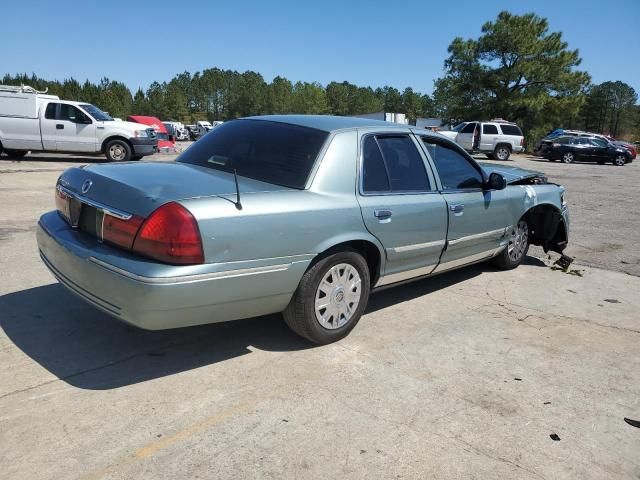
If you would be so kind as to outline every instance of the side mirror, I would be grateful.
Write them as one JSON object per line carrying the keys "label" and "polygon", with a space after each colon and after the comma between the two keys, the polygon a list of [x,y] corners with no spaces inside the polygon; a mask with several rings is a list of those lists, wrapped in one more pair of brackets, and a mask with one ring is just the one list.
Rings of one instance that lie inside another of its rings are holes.
{"label": "side mirror", "polygon": [[506,188],[507,184],[506,179],[499,173],[494,172],[490,174],[490,175],[486,185],[487,189],[494,190],[501,190]]}

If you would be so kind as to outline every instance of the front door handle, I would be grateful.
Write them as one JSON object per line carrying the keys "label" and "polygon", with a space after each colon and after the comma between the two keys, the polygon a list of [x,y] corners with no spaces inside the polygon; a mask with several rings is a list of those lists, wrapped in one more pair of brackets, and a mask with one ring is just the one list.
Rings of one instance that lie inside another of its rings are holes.
{"label": "front door handle", "polygon": [[374,216],[379,219],[381,220],[388,219],[392,216],[392,211],[389,209],[377,209],[375,210],[374,211]]}
{"label": "front door handle", "polygon": [[449,208],[452,213],[454,213],[454,215],[462,215],[464,210],[464,205],[462,204],[457,204],[453,205],[450,205]]}
{"label": "front door handle", "polygon": [[60,130],[64,129],[64,125],[62,124],[56,124],[56,129]]}

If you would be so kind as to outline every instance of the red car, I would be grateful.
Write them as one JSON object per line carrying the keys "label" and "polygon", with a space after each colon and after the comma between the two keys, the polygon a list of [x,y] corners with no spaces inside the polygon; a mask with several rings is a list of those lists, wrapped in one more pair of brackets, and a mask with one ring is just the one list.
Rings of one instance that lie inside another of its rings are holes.
{"label": "red car", "polygon": [[173,150],[175,147],[175,138],[170,136],[165,126],[158,118],[150,116],[145,116],[133,115],[127,117],[127,121],[134,122],[149,126],[153,128],[158,139],[158,151],[167,150]]}

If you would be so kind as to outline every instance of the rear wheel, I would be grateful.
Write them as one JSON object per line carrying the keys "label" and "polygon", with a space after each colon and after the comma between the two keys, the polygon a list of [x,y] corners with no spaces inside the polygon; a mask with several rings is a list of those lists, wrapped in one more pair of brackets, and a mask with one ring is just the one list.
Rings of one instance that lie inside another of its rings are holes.
{"label": "rear wheel", "polygon": [[116,162],[129,161],[132,156],[131,147],[125,141],[116,139],[109,142],[105,148],[105,152],[107,160],[111,162]]}
{"label": "rear wheel", "polygon": [[305,273],[291,301],[283,313],[286,323],[294,332],[316,344],[328,344],[344,338],[357,324],[366,307],[370,291],[370,272],[365,259],[355,250],[348,249],[330,254],[321,259]]}
{"label": "rear wheel", "polygon": [[565,152],[562,156],[562,161],[567,164],[573,163],[575,160],[575,154],[572,152]]}
{"label": "rear wheel", "polygon": [[511,149],[508,146],[504,145],[497,145],[494,151],[494,155],[496,159],[503,161],[505,161],[509,159],[511,153]]}
{"label": "rear wheel", "polygon": [[506,247],[498,256],[494,258],[494,263],[498,268],[506,270],[515,268],[522,262],[528,252],[529,244],[529,227],[527,222],[523,219],[521,219],[516,226],[512,227],[508,243]]}
{"label": "rear wheel", "polygon": [[616,155],[613,162],[615,166],[624,166],[626,163],[626,159],[624,155],[618,154],[620,155]]}

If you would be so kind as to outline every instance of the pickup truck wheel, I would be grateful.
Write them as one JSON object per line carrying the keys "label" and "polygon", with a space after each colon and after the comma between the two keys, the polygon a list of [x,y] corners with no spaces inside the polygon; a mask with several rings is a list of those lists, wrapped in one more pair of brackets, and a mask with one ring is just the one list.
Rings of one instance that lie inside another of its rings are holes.
{"label": "pickup truck wheel", "polygon": [[565,152],[562,156],[562,161],[567,164],[573,163],[575,160],[575,154],[572,152]]}
{"label": "pickup truck wheel", "polygon": [[330,254],[321,259],[304,274],[294,295],[283,314],[286,323],[294,332],[314,343],[322,345],[332,343],[345,337],[357,324],[366,307],[370,291],[370,274],[366,260],[357,251],[349,249]]}
{"label": "pickup truck wheel", "polygon": [[7,156],[15,158],[21,158],[25,156],[28,152],[29,151],[21,150],[4,150],[4,152]]}
{"label": "pickup truck wheel", "polygon": [[626,162],[624,155],[616,155],[613,162],[615,166],[624,166]]}
{"label": "pickup truck wheel", "polygon": [[528,224],[525,220],[521,219],[516,226],[512,227],[508,243],[506,247],[499,255],[494,258],[494,264],[499,268],[505,270],[512,269],[518,266],[524,259],[529,249],[529,237],[530,233]]}
{"label": "pickup truck wheel", "polygon": [[507,161],[510,157],[511,151],[509,147],[505,145],[497,145],[494,151],[494,155],[496,159],[503,161]]}
{"label": "pickup truck wheel", "polygon": [[105,152],[107,160],[113,162],[129,161],[132,155],[131,148],[125,141],[116,139],[109,142],[106,147]]}

